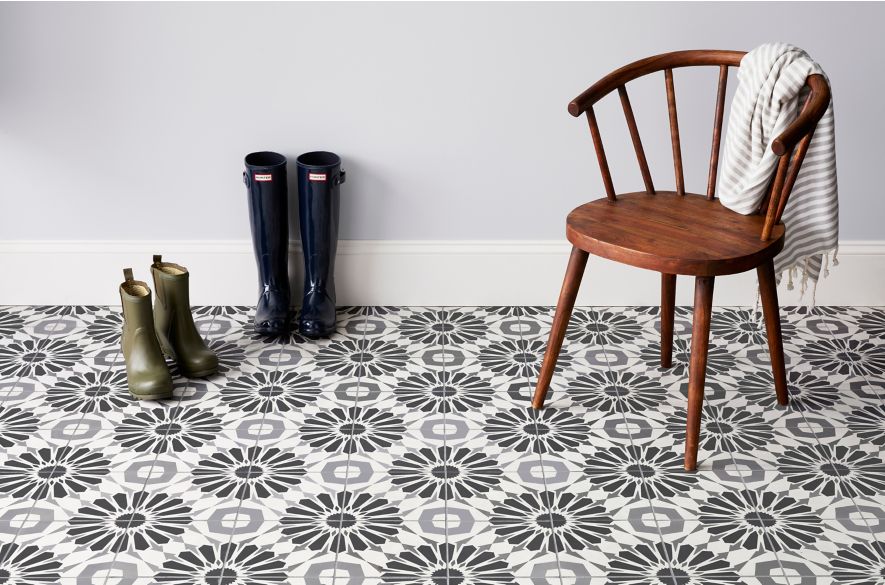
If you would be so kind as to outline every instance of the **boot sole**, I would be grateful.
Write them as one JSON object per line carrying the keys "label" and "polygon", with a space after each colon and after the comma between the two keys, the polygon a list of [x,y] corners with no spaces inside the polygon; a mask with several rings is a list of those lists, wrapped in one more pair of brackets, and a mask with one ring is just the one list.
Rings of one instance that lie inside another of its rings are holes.
{"label": "boot sole", "polygon": [[304,330],[299,327],[298,331],[300,335],[309,339],[319,339],[328,338],[335,334],[337,330],[335,326],[333,326],[327,330],[321,331],[317,330],[307,331]]}
{"label": "boot sole", "polygon": [[[217,367],[205,370],[193,372],[184,370],[179,366],[179,373],[186,378],[204,378],[214,374],[217,372]],[[178,362],[175,352],[165,344],[160,342],[161,351],[166,358]]]}

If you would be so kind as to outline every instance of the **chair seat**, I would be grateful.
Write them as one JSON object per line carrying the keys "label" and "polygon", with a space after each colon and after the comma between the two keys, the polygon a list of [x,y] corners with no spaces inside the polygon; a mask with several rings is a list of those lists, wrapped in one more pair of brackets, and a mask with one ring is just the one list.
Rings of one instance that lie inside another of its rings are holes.
{"label": "chair seat", "polygon": [[738,273],[753,269],[776,255],[783,247],[785,228],[781,222],[773,228],[770,241],[761,241],[760,237],[765,217],[760,215],[741,215],[722,206],[718,200],[709,201],[703,195],[689,194],[681,196],[671,191],[659,191],[652,196],[644,192],[617,195],[617,202],[601,199],[582,205],[571,212],[567,219],[567,237],[572,244],[592,254],[626,264],[670,274],[713,276]]}

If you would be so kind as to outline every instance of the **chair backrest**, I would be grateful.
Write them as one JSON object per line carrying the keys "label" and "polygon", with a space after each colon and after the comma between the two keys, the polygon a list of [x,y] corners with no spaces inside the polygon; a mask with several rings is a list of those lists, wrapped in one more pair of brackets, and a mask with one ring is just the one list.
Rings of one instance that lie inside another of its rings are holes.
{"label": "chair backrest", "polygon": [[[664,72],[676,185],[676,191],[680,196],[685,194],[684,180],[673,74],[673,69],[694,66],[719,66],[718,84],[706,197],[714,200],[729,67],[737,67],[746,53],[741,51],[715,50],[687,50],[667,53],[643,59],[629,64],[605,76],[569,103],[567,111],[576,117],[586,113],[608,200],[617,200],[593,107],[596,102],[613,91],[618,92],[646,190],[650,195],[655,193],[654,187],[626,87],[627,83],[637,78],[660,71]],[[769,240],[772,229],[780,220],[817,124],[827,109],[830,99],[830,87],[822,75],[810,75],[806,82],[809,92],[799,115],[772,143],[772,151],[780,157],[767,194],[757,211],[766,215],[761,236],[762,240]]]}

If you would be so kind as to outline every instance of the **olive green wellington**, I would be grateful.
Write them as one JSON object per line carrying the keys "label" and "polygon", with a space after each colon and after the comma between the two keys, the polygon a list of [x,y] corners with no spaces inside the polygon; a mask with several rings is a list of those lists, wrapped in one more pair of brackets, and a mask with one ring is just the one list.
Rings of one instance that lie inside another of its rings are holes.
{"label": "olive green wellington", "polygon": [[129,392],[137,399],[148,400],[168,399],[172,397],[172,379],[158,342],[155,332],[150,290],[144,282],[134,280],[131,268],[125,268],[124,273],[125,281],[119,286],[123,312],[122,352],[125,360]]}
{"label": "olive green wellington", "polygon": [[155,287],[156,300],[154,308],[154,322],[157,337],[163,353],[176,360],[179,370],[183,376],[191,378],[206,377],[215,373],[218,368],[217,356],[208,348],[196,329],[190,309],[189,292],[189,274],[186,268],[174,263],[162,262],[161,255],[154,255],[151,270]]}

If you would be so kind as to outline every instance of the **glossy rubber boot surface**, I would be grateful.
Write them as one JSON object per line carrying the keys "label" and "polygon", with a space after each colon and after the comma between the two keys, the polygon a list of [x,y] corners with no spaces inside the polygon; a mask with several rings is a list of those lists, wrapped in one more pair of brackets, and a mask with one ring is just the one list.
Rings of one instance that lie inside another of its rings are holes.
{"label": "glossy rubber boot surface", "polygon": [[288,331],[291,300],[288,271],[288,197],[286,159],[283,155],[271,152],[255,152],[246,156],[243,179],[248,191],[250,224],[259,278],[259,294],[254,321],[255,330],[261,334],[273,336]]}
{"label": "glossy rubber boot surface", "polygon": [[297,159],[300,225],[305,268],[304,293],[299,324],[300,334],[310,338],[327,337],[335,331],[336,320],[334,274],[334,267],[337,243],[340,196],[340,185],[345,179],[345,173],[340,168],[342,162],[336,154],[328,152],[311,152],[300,155]]}
{"label": "glossy rubber boot surface", "polygon": [[127,268],[124,272],[126,279],[119,287],[123,314],[122,351],[126,367],[128,388],[133,397],[142,400],[151,400],[168,399],[172,397],[172,379],[158,342],[155,332],[150,290],[145,282],[133,280],[131,270]]}
{"label": "glossy rubber boot surface", "polygon": [[154,321],[156,334],[161,350],[169,357],[175,359],[182,375],[189,378],[202,378],[216,373],[218,368],[217,356],[208,347],[197,331],[190,308],[189,293],[189,274],[186,268],[177,264],[162,261],[162,257],[157,254],[151,267],[156,296],[154,308]]}

